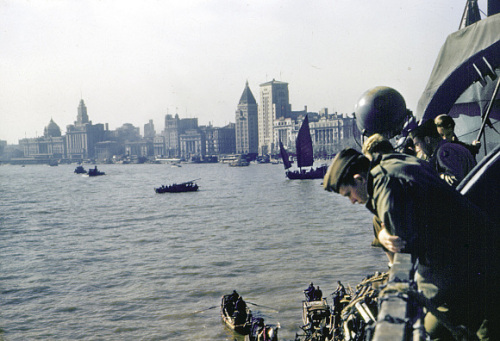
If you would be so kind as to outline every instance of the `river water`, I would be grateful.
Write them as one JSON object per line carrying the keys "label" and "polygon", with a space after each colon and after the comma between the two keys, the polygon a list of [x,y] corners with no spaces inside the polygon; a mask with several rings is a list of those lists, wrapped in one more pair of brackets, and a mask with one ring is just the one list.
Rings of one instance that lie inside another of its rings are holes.
{"label": "river water", "polygon": [[[381,250],[370,247],[372,238],[371,215],[364,207],[352,204],[341,196],[323,191],[320,180],[287,180],[282,165],[252,164],[248,167],[230,167],[225,164],[187,164],[173,168],[169,165],[144,164],[140,165],[103,165],[99,167],[107,176],[89,178],[72,173],[76,165],[44,166],[0,166],[0,213],[0,340],[244,340],[222,324],[219,309],[221,296],[237,290],[249,304],[254,314],[263,317],[267,323],[280,323],[280,340],[293,340],[301,324],[301,304],[304,290],[312,280],[327,296],[335,289],[337,280],[355,286],[365,275],[386,270],[386,259]],[[165,184],[197,179],[201,190],[193,193],[156,194],[152,188]]]}

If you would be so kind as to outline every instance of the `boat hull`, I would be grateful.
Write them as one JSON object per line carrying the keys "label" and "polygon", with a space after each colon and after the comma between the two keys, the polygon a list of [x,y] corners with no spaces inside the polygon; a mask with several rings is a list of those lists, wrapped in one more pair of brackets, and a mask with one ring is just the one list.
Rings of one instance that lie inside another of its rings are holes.
{"label": "boat hull", "polygon": [[286,174],[287,178],[293,180],[297,179],[301,180],[306,179],[322,179],[326,173],[327,169],[327,166],[322,166],[315,169],[313,169],[306,171],[287,171]]}
{"label": "boat hull", "polygon": [[243,335],[247,335],[250,333],[252,316],[250,309],[246,306],[246,316],[244,322],[237,322],[237,318],[233,317],[227,309],[228,302],[230,301],[230,295],[223,295],[221,302],[221,316],[224,323],[231,329]]}

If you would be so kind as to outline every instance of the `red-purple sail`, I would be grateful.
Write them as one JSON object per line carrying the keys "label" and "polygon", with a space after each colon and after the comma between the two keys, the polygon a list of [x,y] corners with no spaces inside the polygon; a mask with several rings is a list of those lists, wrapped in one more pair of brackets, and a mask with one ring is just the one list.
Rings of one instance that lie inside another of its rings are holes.
{"label": "red-purple sail", "polygon": [[289,156],[283,145],[281,141],[279,142],[280,148],[280,152],[283,162],[285,170],[290,168],[292,165],[290,161]]}
{"label": "red-purple sail", "polygon": [[307,114],[299,130],[298,135],[296,141],[297,165],[299,168],[304,167],[308,167],[313,166],[314,161],[313,154],[313,148],[311,136],[309,126],[308,117]]}

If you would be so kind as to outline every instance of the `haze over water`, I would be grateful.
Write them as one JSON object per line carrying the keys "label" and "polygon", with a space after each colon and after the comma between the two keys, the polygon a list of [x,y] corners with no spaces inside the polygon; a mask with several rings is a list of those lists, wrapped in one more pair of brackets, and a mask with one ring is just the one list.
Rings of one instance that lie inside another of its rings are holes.
{"label": "haze over water", "polygon": [[[362,206],[352,204],[345,198],[325,192],[321,186],[322,180],[287,180],[282,165],[252,164],[248,167],[229,167],[225,164],[185,164],[179,168],[162,165],[99,165],[106,176],[91,178],[73,174],[75,165],[45,166],[1,166],[0,253],[1,328],[5,340],[232,340],[244,340],[222,325],[219,313],[220,297],[236,289],[250,305],[254,314],[264,317],[267,323],[281,323],[280,340],[292,340],[300,329],[302,292],[312,280],[327,296],[335,289],[337,280],[355,287],[365,275],[386,270],[386,259],[381,250],[370,247],[372,237],[371,214]],[[155,194],[154,187],[199,178],[200,191],[193,193]]]}

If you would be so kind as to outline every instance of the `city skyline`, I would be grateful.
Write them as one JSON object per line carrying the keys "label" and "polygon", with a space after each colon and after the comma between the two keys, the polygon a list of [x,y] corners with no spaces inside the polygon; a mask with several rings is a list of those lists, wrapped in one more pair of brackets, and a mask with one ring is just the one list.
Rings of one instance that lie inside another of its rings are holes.
{"label": "city skyline", "polygon": [[[140,128],[152,118],[158,131],[166,114],[199,118],[201,125],[223,126],[235,121],[234,113],[246,80],[254,94],[258,93],[260,85],[273,79],[289,83],[291,110],[300,110],[305,107],[316,112],[325,107],[331,112],[352,113],[355,103],[364,91],[374,86],[383,85],[394,87],[404,96],[409,109],[414,111],[432,69],[436,56],[446,37],[458,29],[466,1],[419,2],[388,0],[383,4],[367,1],[352,2],[319,0],[313,3],[302,1],[282,2],[254,1],[248,3],[223,1],[99,1],[63,2],[8,0],[0,3],[0,37],[2,66],[0,72],[0,139],[16,145],[19,139],[40,136],[51,118],[64,130],[66,126],[74,122],[80,98],[85,100],[90,118],[94,123],[108,123],[111,130],[127,122]],[[486,1],[479,1],[480,10],[486,11]]]}

